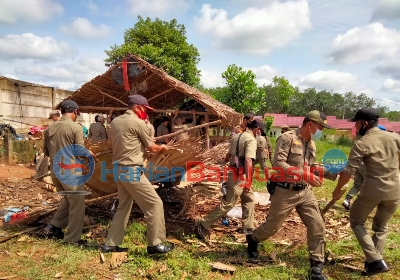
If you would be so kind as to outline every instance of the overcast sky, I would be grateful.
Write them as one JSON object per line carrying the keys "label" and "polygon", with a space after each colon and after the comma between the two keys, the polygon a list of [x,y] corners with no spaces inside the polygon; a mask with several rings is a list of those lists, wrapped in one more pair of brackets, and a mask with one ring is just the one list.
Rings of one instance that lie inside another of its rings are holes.
{"label": "overcast sky", "polygon": [[400,110],[400,0],[294,0],[290,1],[252,0],[216,0],[212,1],[190,0],[123,0],[117,1],[95,0],[0,0],[0,75],[27,81],[73,90],[108,69],[104,66],[105,50],[114,44],[122,44],[125,29],[133,27],[138,15],[166,20],[176,19],[186,26],[188,41],[199,49],[201,58],[202,83],[209,88],[224,85],[221,74],[231,63],[256,72],[258,85],[269,84],[275,75],[284,76],[293,84],[303,88],[312,87],[340,92],[352,91],[359,93],[363,92],[393,110]]}

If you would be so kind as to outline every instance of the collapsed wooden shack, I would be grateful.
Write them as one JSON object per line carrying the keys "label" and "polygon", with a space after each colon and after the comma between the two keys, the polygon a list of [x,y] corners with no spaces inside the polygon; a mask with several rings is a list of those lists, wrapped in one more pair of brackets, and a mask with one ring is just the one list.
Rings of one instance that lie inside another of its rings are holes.
{"label": "collapsed wooden shack", "polygon": [[[107,113],[111,110],[122,113],[127,110],[128,95],[140,94],[146,97],[151,107],[156,108],[150,118],[156,128],[157,122],[163,115],[169,115],[178,109],[180,114],[191,116],[193,108],[198,116],[204,116],[205,124],[197,126],[168,135],[173,136],[184,132],[186,136],[175,142],[167,143],[173,148],[165,155],[147,153],[145,161],[146,174],[152,173],[151,179],[152,183],[161,186],[169,185],[160,181],[160,177],[164,178],[164,181],[175,181],[174,185],[182,187],[193,185],[193,181],[180,181],[179,178],[187,178],[184,173],[188,171],[186,165],[188,161],[201,161],[203,167],[212,165],[222,167],[228,145],[224,143],[227,139],[227,132],[240,123],[243,116],[228,106],[217,101],[210,96],[170,76],[162,70],[131,53],[120,62],[112,66],[104,73],[96,77],[76,91],[68,98],[78,103],[81,112],[92,113]],[[109,194],[116,192],[117,188],[112,172],[108,173],[104,178],[104,166],[97,164],[91,179],[85,184],[99,195]],[[92,145],[89,140],[85,145],[96,154],[96,163],[106,162],[106,170],[113,170],[112,155],[112,144],[109,140]],[[171,172],[163,177],[154,175],[159,172],[158,167],[181,169],[180,172]],[[207,131],[203,140],[195,136],[192,132],[205,127]],[[211,140],[209,131],[210,127],[216,127],[216,134]],[[199,178],[198,181],[204,181],[206,178]],[[208,147],[210,143],[214,144],[212,148]]]}

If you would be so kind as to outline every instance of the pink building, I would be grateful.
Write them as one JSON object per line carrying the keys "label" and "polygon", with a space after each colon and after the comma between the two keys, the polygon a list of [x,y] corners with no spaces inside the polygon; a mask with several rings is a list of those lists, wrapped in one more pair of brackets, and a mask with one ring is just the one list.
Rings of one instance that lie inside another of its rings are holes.
{"label": "pink building", "polygon": [[[303,121],[304,117],[290,116],[286,114],[265,113],[264,118],[268,116],[274,117],[274,121],[271,130],[273,136],[278,137],[281,135],[281,126],[288,125],[290,129],[292,129],[300,127]],[[335,140],[341,136],[352,137],[356,136],[356,132],[354,127],[354,123],[346,121],[348,119],[337,119],[336,116],[327,116],[327,123],[331,126],[336,130],[332,140]],[[384,126],[388,131],[393,131],[400,134],[400,122],[391,122],[386,118],[379,118],[379,124]],[[257,116],[257,118],[261,118],[261,116]]]}

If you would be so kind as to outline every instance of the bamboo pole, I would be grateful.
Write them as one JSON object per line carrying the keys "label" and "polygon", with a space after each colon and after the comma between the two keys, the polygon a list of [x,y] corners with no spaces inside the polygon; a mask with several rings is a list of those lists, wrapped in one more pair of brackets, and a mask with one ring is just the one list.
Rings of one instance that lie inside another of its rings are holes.
{"label": "bamboo pole", "polygon": [[154,96],[148,99],[148,101],[152,100],[168,92],[173,90],[173,88],[172,88],[170,89],[169,89],[158,94],[157,94]]}
{"label": "bamboo pole", "polygon": [[220,142],[221,139],[220,135],[221,131],[221,126],[219,123],[217,126],[217,146],[221,141]]}
{"label": "bamboo pole", "polygon": [[115,97],[113,97],[113,96],[103,92],[101,89],[97,88],[98,91],[102,94],[119,102],[122,104],[127,106],[128,105],[124,102],[123,102],[117,98]]}
{"label": "bamboo pole", "polygon": [[[155,137],[155,140],[158,140],[163,139],[168,137],[172,137],[180,134],[186,132],[196,129],[197,129],[210,126],[212,125],[216,125],[221,123],[221,120],[219,120],[212,122],[203,124],[201,125],[191,127],[186,129],[182,129],[176,132],[169,134],[163,136]],[[208,134],[206,134],[206,138],[209,139]],[[207,130],[208,132],[208,129]]]}
{"label": "bamboo pole", "polygon": [[[209,149],[210,147],[209,138],[210,140],[209,135],[209,126],[207,126],[206,129],[206,148]],[[209,123],[209,114],[206,114],[205,117],[205,122],[208,123]]]}
{"label": "bamboo pole", "polygon": [[[109,111],[112,109],[114,109],[114,111],[126,111],[127,109],[127,107],[110,107],[90,106],[79,106],[79,109],[81,112],[93,110],[105,111]],[[158,113],[174,113],[178,110],[171,110],[153,109],[155,110],[151,112]],[[193,111],[179,111],[179,113],[186,114],[193,114]],[[205,112],[197,112],[196,110],[195,114],[198,115],[206,115],[209,113]]]}

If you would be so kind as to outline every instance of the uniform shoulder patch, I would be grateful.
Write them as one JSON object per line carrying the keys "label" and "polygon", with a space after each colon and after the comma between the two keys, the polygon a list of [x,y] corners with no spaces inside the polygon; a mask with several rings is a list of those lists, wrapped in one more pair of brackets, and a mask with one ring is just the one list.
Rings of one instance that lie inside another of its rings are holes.
{"label": "uniform shoulder patch", "polygon": [[[292,141],[292,137],[288,137],[288,135],[282,135],[280,139],[280,146],[279,144],[280,149],[282,149],[286,150],[290,148]],[[284,136],[286,137],[283,137]]]}
{"label": "uniform shoulder patch", "polygon": [[302,146],[302,142],[299,140],[295,140],[294,139],[293,144],[298,146]]}

